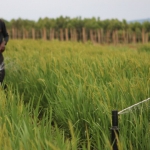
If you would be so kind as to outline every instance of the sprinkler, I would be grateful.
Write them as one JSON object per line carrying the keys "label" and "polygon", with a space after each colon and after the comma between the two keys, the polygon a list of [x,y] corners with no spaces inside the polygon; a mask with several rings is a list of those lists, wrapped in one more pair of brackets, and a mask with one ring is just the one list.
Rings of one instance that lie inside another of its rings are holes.
{"label": "sprinkler", "polygon": [[118,112],[119,111],[116,110],[112,111],[112,120],[111,135],[111,142],[113,149],[114,150],[118,150],[117,139],[117,138],[119,135],[118,120]]}
{"label": "sprinkler", "polygon": [[112,113],[112,120],[111,135],[111,142],[113,150],[118,150],[118,148],[117,139],[119,138],[119,134],[118,121],[118,115],[119,115],[130,112],[131,111],[133,110],[131,109],[135,109],[140,105],[149,101],[150,101],[150,98],[148,98],[144,100],[128,107],[118,112],[117,110],[113,110]]}

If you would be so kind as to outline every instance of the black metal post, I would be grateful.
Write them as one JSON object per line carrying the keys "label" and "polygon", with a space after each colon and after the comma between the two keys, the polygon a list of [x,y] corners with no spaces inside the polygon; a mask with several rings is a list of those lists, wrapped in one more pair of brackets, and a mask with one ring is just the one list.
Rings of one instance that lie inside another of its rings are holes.
{"label": "black metal post", "polygon": [[118,112],[119,111],[115,110],[113,111],[112,112],[112,120],[111,135],[111,141],[113,149],[114,150],[118,150],[117,139],[118,136],[119,138],[119,134],[118,121]]}

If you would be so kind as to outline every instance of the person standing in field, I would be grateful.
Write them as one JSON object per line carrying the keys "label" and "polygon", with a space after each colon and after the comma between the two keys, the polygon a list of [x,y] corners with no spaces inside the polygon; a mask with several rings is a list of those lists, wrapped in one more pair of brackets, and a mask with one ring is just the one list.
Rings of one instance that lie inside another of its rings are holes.
{"label": "person standing in field", "polygon": [[3,54],[1,54],[5,51],[5,47],[9,39],[9,35],[8,35],[4,21],[3,22],[0,18],[0,85],[1,85],[4,79],[5,75],[4,60]]}

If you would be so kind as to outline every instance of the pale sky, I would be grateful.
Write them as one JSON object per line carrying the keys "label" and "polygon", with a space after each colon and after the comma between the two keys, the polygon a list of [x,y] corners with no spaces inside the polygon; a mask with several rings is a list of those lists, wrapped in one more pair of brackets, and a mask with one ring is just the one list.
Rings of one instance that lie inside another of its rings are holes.
{"label": "pale sky", "polygon": [[1,0],[0,5],[0,18],[3,18],[9,21],[12,19],[17,19],[19,18],[33,20],[37,21],[40,17],[43,18],[47,17],[50,18],[56,18],[61,16],[65,17],[67,16],[71,18],[82,16],[80,17],[83,18],[100,17],[101,20],[108,19],[118,19],[120,20],[124,19],[128,21],[133,20],[150,18],[150,0]]}

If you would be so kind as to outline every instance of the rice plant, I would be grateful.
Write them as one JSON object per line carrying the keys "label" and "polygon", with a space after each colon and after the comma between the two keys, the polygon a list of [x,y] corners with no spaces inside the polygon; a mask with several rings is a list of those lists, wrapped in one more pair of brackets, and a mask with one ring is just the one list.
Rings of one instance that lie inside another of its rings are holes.
{"label": "rice plant", "polygon": [[[7,93],[2,92],[1,101],[1,142],[0,147],[4,149],[55,149],[63,149],[74,150],[78,149],[99,150],[103,149],[108,150],[113,149],[110,142],[111,110],[121,110],[127,107],[150,97],[150,63],[149,59],[150,55],[147,51],[138,52],[138,48],[142,45],[136,45],[136,51],[125,45],[121,46],[95,45],[88,43],[85,44],[73,42],[66,42],[34,40],[12,40],[9,44],[5,53],[5,58],[6,74],[5,83],[9,86]],[[149,128],[149,108],[145,106],[144,109],[140,109],[131,113],[124,114],[119,116],[120,135],[118,143],[121,150],[137,149],[144,150],[150,148],[148,142],[150,133]]]}

